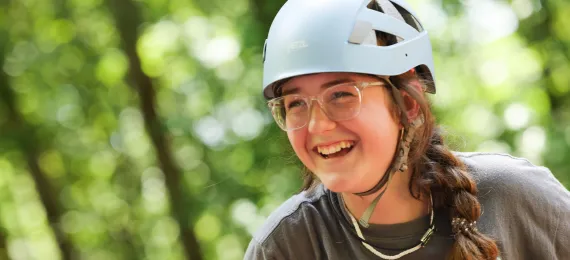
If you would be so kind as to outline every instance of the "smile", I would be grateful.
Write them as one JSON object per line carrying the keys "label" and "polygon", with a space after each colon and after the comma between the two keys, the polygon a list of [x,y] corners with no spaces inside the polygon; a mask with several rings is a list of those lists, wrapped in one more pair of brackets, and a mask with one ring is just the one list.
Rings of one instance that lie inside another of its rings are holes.
{"label": "smile", "polygon": [[325,159],[343,156],[350,152],[352,150],[356,143],[353,141],[343,141],[328,145],[324,145],[316,146],[313,150],[319,154],[319,155]]}

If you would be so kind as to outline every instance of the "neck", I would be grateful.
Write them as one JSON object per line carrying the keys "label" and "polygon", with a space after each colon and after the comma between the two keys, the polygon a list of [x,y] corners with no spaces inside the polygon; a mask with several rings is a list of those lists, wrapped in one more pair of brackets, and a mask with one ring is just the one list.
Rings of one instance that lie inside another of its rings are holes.
{"label": "neck", "polygon": [[429,213],[429,197],[423,196],[418,200],[411,195],[408,186],[410,176],[407,171],[403,173],[395,173],[391,181],[388,186],[373,194],[366,196],[358,196],[351,193],[341,193],[342,196],[348,209],[355,218],[360,218],[364,212],[370,205],[375,198],[385,189],[387,189],[377,204],[371,217],[368,223],[377,224],[394,224],[408,222],[423,216]]}

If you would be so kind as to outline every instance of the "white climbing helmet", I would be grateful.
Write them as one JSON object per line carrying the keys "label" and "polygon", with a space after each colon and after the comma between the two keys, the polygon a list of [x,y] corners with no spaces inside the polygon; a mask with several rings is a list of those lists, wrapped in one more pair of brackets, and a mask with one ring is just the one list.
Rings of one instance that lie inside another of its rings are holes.
{"label": "white climbing helmet", "polygon": [[[375,0],[381,8],[382,12],[367,8],[371,0],[289,0],[281,7],[272,24],[264,48],[263,95],[269,99],[274,97],[274,83],[295,76],[327,72],[349,72],[385,76],[395,76],[415,68],[431,80],[435,79],[431,44],[428,35],[405,0]],[[374,30],[397,36],[398,43],[388,46],[377,46]],[[426,90],[426,92],[435,93],[435,84]]]}

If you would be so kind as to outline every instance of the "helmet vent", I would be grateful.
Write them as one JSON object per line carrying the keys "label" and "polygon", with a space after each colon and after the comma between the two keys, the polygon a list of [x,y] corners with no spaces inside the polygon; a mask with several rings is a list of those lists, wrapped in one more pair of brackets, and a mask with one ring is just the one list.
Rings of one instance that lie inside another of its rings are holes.
{"label": "helmet vent", "polygon": [[[389,33],[381,31],[375,30],[373,30],[375,34],[376,38],[376,45],[381,46],[390,46],[396,44],[402,40],[401,38]],[[379,12],[384,14],[385,13],[380,5],[376,0],[372,0],[367,6],[368,9]],[[368,43],[371,41],[365,41]]]}
{"label": "helmet vent", "polygon": [[407,24],[411,26],[415,29],[420,32],[422,32],[425,30],[424,29],[419,22],[418,19],[405,9],[399,5],[393,2],[392,3],[398,11],[402,16]]}
{"label": "helmet vent", "polygon": [[[398,4],[388,0],[371,0],[367,7],[371,10],[376,11],[387,14],[405,22],[419,32],[425,31],[422,27],[417,18],[412,15],[409,11],[402,7]],[[392,9],[392,11],[386,12],[382,9],[382,5],[386,6],[387,8]],[[382,1],[384,3],[381,5],[378,1]],[[394,14],[393,12],[397,12],[399,14]]]}

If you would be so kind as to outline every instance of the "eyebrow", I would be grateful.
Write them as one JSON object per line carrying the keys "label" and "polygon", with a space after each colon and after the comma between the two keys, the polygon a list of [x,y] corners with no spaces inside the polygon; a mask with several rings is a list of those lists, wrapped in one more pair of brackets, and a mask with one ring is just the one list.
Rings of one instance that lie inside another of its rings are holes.
{"label": "eyebrow", "polygon": [[[355,82],[355,80],[350,78],[341,78],[323,84],[321,85],[321,89],[325,89],[336,85],[344,83]],[[285,96],[286,95],[299,93],[299,89],[298,87],[294,87],[282,92],[281,96]]]}

